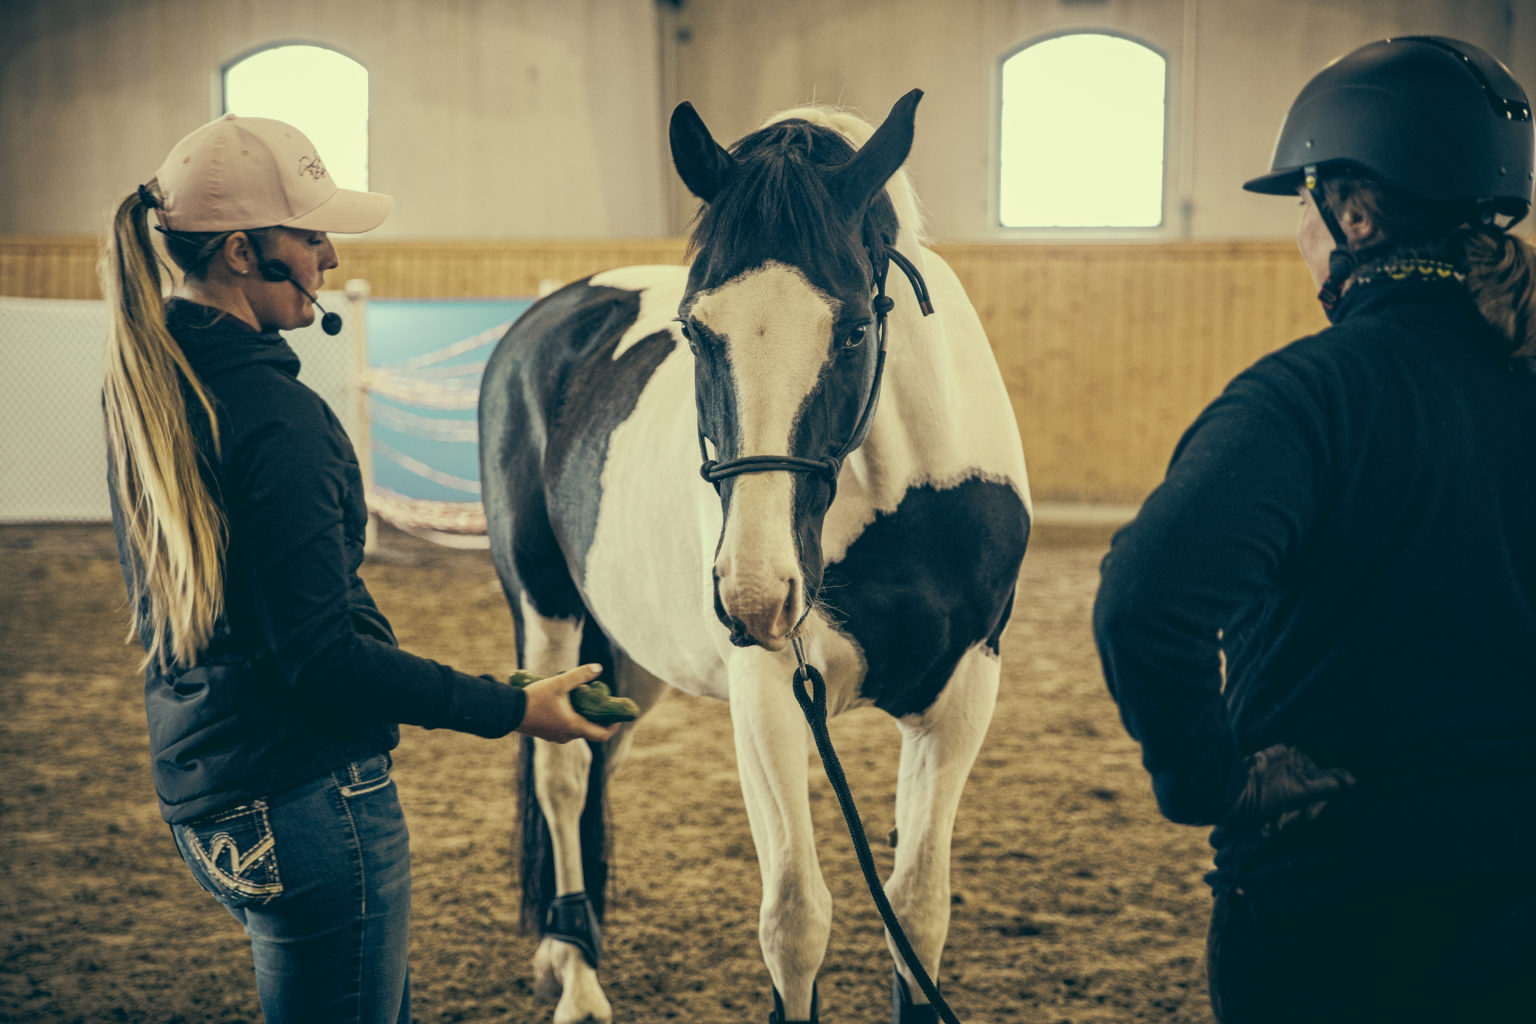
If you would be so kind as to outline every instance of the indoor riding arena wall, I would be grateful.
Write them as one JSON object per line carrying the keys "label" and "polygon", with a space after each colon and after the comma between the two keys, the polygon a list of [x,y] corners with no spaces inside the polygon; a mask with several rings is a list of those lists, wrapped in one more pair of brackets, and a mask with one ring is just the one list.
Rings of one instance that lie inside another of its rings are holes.
{"label": "indoor riding arena wall", "polygon": [[[981,243],[935,245],[964,283],[988,332],[1018,417],[1035,498],[1040,502],[1133,506],[1159,481],[1181,431],[1238,370],[1288,341],[1327,326],[1293,242],[1280,241],[1053,244]],[[373,298],[426,299],[533,296],[572,279],[619,265],[682,262],[686,243],[680,239],[534,242],[349,242],[336,245],[346,277],[367,280]],[[68,299],[98,298],[95,239],[0,236],[0,294]]]}

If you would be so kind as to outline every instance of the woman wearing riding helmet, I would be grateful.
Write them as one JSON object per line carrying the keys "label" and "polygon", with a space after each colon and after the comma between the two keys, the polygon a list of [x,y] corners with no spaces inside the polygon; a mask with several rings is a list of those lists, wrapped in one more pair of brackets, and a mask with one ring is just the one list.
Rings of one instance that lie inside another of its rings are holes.
{"label": "woman wearing riding helmet", "polygon": [[[405,653],[359,577],[367,515],[356,454],[324,401],[297,380],[299,361],[279,333],[314,321],[313,294],[338,260],[326,232],[367,232],[385,219],[391,197],[338,189],[307,137],[282,121],[227,115],[192,132],[172,150],[156,176],[118,204],[101,278],[112,314],[103,396],[120,555],[145,650],[146,702],[154,780],[162,813],[193,876],[239,919],[251,941],[262,1009],[267,1022],[408,1022],[410,870],[407,830],[388,771],[402,722],[495,738],[516,731],[558,741],[608,738],[614,732],[577,716],[567,695],[598,674],[590,665],[520,688]],[[147,217],[150,209],[183,279],[167,303]]]}
{"label": "woman wearing riding helmet", "polygon": [[1524,91],[1499,62],[1473,45],[1434,36],[1373,42],[1328,66],[1301,91],[1280,131],[1271,171],[1244,186],[1254,192],[1300,195],[1299,244],[1333,326],[1266,357],[1236,378],[1183,435],[1166,476],[1106,555],[1093,623],[1109,688],[1142,752],[1161,811],[1176,822],[1217,826],[1208,966],[1212,1003],[1221,1022],[1495,1020],[1526,1004],[1525,976],[1536,953],[1536,617],[1536,323],[1536,254],[1507,229],[1528,211],[1532,195],[1533,123]]}

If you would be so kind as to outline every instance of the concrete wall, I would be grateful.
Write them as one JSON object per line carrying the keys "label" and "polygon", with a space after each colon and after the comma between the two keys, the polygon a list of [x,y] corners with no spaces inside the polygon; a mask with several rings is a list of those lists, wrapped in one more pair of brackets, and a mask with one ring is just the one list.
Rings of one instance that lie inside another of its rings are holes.
{"label": "concrete wall", "polygon": [[[1444,34],[1472,41],[1508,64],[1529,92],[1536,93],[1536,0],[775,0],[689,0],[669,20],[681,36],[665,98],[691,100],[719,138],[734,138],[755,127],[765,113],[814,99],[852,105],[878,121],[896,98],[914,86],[925,89],[914,150],[907,166],[929,211],[931,232],[945,240],[1098,238],[1218,239],[1290,235],[1295,228],[1294,204],[1241,192],[1241,182],[1266,170],[1280,122],[1301,86],[1328,62],[1364,43],[1391,35]],[[1020,47],[1054,34],[1083,29],[1108,30],[1159,50],[1169,61],[1166,225],[1153,231],[1009,230],[997,227],[995,176],[999,62]]]}
{"label": "concrete wall", "polygon": [[665,235],[673,231],[663,204],[663,143],[655,0],[0,0],[0,234],[99,232],[112,204],[153,173],[174,141],[218,113],[221,68],[253,49],[274,42],[308,41],[343,51],[370,69],[370,188],[395,195],[397,207],[378,237],[580,237]]}
{"label": "concrete wall", "polygon": [[[372,188],[397,195],[397,208],[378,238],[576,238],[674,235],[682,230],[694,205],[675,181],[665,146],[666,119],[677,101],[691,100],[723,143],[741,136],[773,111],[812,100],[848,104],[877,119],[910,87],[926,89],[910,168],[928,208],[932,234],[947,240],[1146,238],[1159,240],[1279,237],[1294,230],[1293,205],[1240,192],[1241,181],[1265,168],[1279,123],[1299,87],[1329,60],[1367,41],[1393,34],[1438,33],[1464,37],[1490,50],[1536,91],[1536,0],[680,0],[49,0],[0,0],[0,234],[97,233],[113,200],[150,175],[174,140],[213,115],[221,66],[265,42],[309,41],[339,48],[372,71]],[[1167,55],[1170,73],[1166,224],[1146,231],[1008,231],[995,227],[997,82],[999,60],[1028,42],[1072,29],[1101,29],[1133,37]]]}

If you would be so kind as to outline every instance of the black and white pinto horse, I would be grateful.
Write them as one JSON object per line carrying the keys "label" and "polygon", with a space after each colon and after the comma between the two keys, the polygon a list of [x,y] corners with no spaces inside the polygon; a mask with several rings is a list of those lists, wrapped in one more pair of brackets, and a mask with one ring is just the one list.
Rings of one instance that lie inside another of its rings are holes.
{"label": "black and white pinto horse", "polygon": [[[1029,533],[1030,501],[1017,423],[982,325],[951,268],[921,243],[916,202],[904,171],[920,91],[901,98],[878,130],[853,115],[818,107],[785,111],[726,152],[687,103],[671,119],[671,152],[683,181],[703,202],[691,241],[691,267],[629,267],[585,278],[541,300],[512,326],[489,360],[480,397],[482,478],[492,551],[515,621],[520,664],[545,674],[594,659],[611,666],[616,689],[650,708],[668,686],[729,702],[739,774],[761,871],[760,945],[774,987],[773,1021],[815,1020],[815,980],[829,940],[832,898],[818,868],[808,796],[808,730],[792,690],[794,639],[825,676],[829,715],[872,704],[895,718],[902,736],[896,804],[897,854],[884,891],[928,974],[936,978],[949,923],[949,853],[958,800],[993,714],[1000,674],[999,651]],[[556,1024],[610,1021],[611,1007],[596,978],[605,872],[601,789],[633,736],[629,726],[603,747],[527,741],[524,762],[524,915],[544,935],[535,958],[537,988],[557,1004]],[[893,1015],[902,1022],[936,1019],[908,969],[897,956]],[[924,316],[915,295],[925,278],[935,315]]]}

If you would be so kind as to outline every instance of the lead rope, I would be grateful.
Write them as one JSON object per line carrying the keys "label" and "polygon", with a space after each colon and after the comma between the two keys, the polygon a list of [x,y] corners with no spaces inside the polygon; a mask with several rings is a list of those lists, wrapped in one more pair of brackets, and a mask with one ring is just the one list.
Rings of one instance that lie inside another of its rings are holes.
{"label": "lead rope", "polygon": [[838,758],[828,734],[825,682],[820,672],[806,661],[802,640],[797,636],[791,640],[798,664],[792,679],[792,689],[809,725],[827,776],[835,791],[869,891],[888,933],[925,996],[947,1024],[960,1024],[924,968],[897,920],[879,881],[867,838]]}
{"label": "lead rope", "polygon": [[[792,641],[799,667],[792,677],[792,690],[805,715],[827,775],[835,790],[867,885],[891,939],[931,1005],[947,1024],[960,1024],[920,962],[898,921],[880,884],[866,836],[844,774],[828,733],[825,681],[817,669],[806,662],[802,640],[796,635]],[[702,477],[719,489],[721,479],[744,473],[782,471],[824,474],[829,478],[834,499],[842,460],[863,442],[869,430],[878,402],[886,352],[886,320],[895,303],[884,292],[888,266],[871,253],[873,277],[876,293],[871,305],[876,317],[877,355],[872,388],[850,438],[836,455],[818,460],[792,456],[747,456],[721,462],[709,459],[702,428],[698,432]],[[888,243],[883,251],[905,275],[912,287],[923,317],[934,312],[926,284],[915,265]]]}

